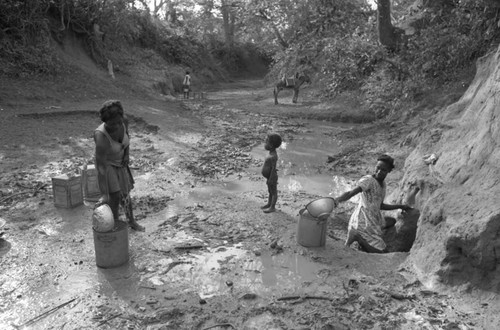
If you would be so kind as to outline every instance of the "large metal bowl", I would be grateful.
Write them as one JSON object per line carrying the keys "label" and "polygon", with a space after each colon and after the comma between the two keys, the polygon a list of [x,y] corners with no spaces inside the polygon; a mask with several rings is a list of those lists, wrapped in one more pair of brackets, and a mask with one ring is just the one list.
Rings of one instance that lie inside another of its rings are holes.
{"label": "large metal bowl", "polygon": [[330,197],[325,197],[313,201],[307,204],[305,208],[307,208],[306,209],[310,215],[316,218],[322,216],[323,218],[326,214],[330,214],[336,206],[334,198]]}

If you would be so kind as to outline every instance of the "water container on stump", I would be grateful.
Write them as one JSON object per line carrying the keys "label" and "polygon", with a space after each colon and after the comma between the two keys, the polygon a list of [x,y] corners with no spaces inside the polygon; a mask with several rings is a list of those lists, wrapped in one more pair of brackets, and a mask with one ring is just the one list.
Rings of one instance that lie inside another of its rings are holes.
{"label": "water container on stump", "polygon": [[326,241],[327,225],[327,218],[323,216],[319,217],[312,217],[306,209],[302,209],[299,211],[299,215],[297,231],[297,242],[301,245],[305,247],[321,247],[325,246]]}
{"label": "water container on stump", "polygon": [[128,223],[121,221],[115,221],[115,227],[112,231],[106,232],[99,232],[93,229],[96,263],[99,268],[112,268],[120,266],[129,261],[129,256]]}

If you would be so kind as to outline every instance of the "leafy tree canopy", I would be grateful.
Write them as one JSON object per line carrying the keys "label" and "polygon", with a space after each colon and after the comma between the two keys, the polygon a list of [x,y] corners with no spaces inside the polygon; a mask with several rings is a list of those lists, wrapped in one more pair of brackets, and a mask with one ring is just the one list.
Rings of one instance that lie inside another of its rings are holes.
{"label": "leafy tree canopy", "polygon": [[127,45],[133,45],[153,50],[171,62],[194,67],[209,57],[227,69],[237,71],[244,68],[244,58],[255,57],[270,61],[269,79],[275,80],[283,75],[291,75],[298,71],[306,71],[322,89],[325,96],[348,90],[362,91],[370,102],[376,98],[388,102],[418,94],[433,82],[453,79],[454,72],[468,66],[490,49],[498,44],[500,38],[499,19],[500,3],[496,0],[392,0],[389,23],[403,30],[405,44],[398,50],[388,50],[380,45],[377,27],[377,10],[366,0],[39,0],[2,0],[0,4],[0,61],[9,63],[1,68],[20,68],[25,72],[51,73],[57,66],[57,60],[49,50],[49,37],[60,41],[68,30],[78,34],[86,43],[89,51],[96,60],[103,62],[109,51]]}

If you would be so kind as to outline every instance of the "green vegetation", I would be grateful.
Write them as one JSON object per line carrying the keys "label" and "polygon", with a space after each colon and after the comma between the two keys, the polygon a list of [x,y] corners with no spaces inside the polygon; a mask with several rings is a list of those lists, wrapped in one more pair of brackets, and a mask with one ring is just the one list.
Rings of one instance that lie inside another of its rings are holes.
{"label": "green vegetation", "polygon": [[434,1],[394,0],[377,1],[378,5],[391,11],[388,20],[379,19],[377,10],[368,6],[367,0],[246,0],[158,0],[154,1],[112,0],[5,0],[0,3],[0,74],[20,77],[35,74],[58,74],[64,67],[51,46],[52,41],[62,43],[70,33],[83,41],[88,52],[96,62],[105,67],[109,58],[119,65],[121,59],[115,55],[133,47],[156,53],[170,63],[206,72],[214,77],[268,70],[267,79],[272,82],[284,75],[292,75],[298,71],[306,71],[320,89],[323,98],[347,91],[356,91],[362,94],[367,103],[381,116],[391,113],[404,101],[409,101],[436,86],[454,80],[460,71],[473,65],[475,60],[497,45],[500,37],[499,20],[500,6],[494,0],[444,0]]}

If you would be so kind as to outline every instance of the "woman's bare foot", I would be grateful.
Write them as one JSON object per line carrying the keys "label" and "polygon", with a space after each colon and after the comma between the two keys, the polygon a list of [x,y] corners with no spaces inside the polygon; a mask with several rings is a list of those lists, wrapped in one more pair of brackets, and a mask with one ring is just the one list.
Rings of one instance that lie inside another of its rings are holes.
{"label": "woman's bare foot", "polygon": [[265,205],[260,208],[262,209],[266,209],[270,207],[270,205],[268,204]]}
{"label": "woman's bare foot", "polygon": [[269,207],[271,208],[264,209],[263,212],[266,213],[271,213],[276,211],[277,210],[273,207]]}
{"label": "woman's bare foot", "polygon": [[144,227],[140,225],[137,222],[133,221],[135,222],[130,222],[129,225],[132,229],[136,231],[145,232],[145,227]]}

